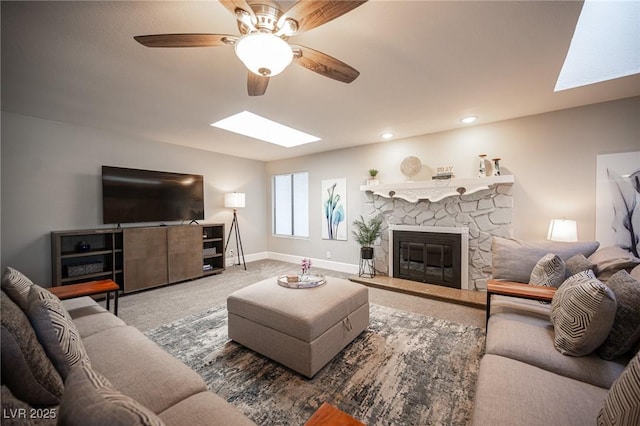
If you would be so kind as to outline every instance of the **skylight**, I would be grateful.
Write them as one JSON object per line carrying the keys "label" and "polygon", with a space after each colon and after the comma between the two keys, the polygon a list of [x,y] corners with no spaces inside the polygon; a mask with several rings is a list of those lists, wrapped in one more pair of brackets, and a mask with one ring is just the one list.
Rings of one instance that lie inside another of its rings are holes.
{"label": "skylight", "polygon": [[640,73],[640,5],[639,1],[617,1],[585,0],[570,46],[568,53],[558,79],[554,91],[560,91],[635,74]]}
{"label": "skylight", "polygon": [[281,124],[247,111],[244,111],[231,116],[211,124],[212,126],[229,131],[271,143],[286,147],[292,147],[322,140],[319,138]]}

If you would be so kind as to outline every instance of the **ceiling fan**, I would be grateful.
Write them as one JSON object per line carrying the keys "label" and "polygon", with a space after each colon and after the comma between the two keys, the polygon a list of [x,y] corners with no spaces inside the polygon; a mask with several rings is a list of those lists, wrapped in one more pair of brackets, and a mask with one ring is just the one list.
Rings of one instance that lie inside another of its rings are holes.
{"label": "ceiling fan", "polygon": [[201,47],[234,46],[236,54],[249,70],[247,84],[249,96],[260,96],[265,93],[270,78],[282,72],[292,61],[310,70],[330,78],[349,84],[359,76],[359,72],[343,62],[326,54],[304,46],[288,44],[288,38],[326,23],[345,14],[366,2],[368,0],[317,1],[313,0],[301,0],[285,11],[274,1],[266,0],[220,0],[221,4],[235,15],[241,36],[200,33],[141,35],[133,38],[146,47]]}

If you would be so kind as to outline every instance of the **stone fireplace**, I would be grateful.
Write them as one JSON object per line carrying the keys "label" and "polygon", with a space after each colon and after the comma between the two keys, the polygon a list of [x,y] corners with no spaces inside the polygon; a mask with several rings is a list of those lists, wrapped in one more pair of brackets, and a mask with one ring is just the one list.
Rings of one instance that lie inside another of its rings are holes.
{"label": "stone fireplace", "polygon": [[[382,215],[384,219],[383,228],[380,244],[375,247],[376,268],[382,273],[395,277],[393,257],[394,253],[393,240],[393,231],[407,231],[449,233],[461,235],[461,240],[466,240],[466,246],[461,242],[460,288],[473,290],[484,289],[491,273],[491,248],[493,235],[508,238],[512,236],[512,194],[513,176],[499,176],[475,179],[455,179],[445,182],[414,182],[390,185],[365,185],[360,188],[366,195],[364,214],[368,216]],[[410,251],[404,261],[406,267],[415,269],[420,266],[416,259],[417,254],[415,246],[408,244],[404,248]],[[441,257],[445,258],[448,254],[445,249],[441,249]],[[434,247],[429,247],[427,242],[424,250],[439,250]]]}

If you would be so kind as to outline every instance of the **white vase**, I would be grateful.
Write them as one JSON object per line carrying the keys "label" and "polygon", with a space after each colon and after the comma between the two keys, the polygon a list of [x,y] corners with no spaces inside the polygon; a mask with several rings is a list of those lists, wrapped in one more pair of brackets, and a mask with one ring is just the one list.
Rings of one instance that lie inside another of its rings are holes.
{"label": "white vase", "polygon": [[481,154],[479,155],[480,159],[479,161],[478,176],[479,178],[486,177],[486,171],[485,160],[486,154]]}

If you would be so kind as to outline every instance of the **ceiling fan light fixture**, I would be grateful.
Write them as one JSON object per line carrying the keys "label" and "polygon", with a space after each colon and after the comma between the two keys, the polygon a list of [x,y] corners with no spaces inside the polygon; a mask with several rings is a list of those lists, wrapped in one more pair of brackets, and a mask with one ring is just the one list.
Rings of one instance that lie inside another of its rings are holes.
{"label": "ceiling fan light fixture", "polygon": [[243,36],[235,43],[235,52],[238,57],[251,72],[264,77],[271,77],[280,73],[292,62],[293,54],[291,47],[281,38],[269,33],[255,32]]}

